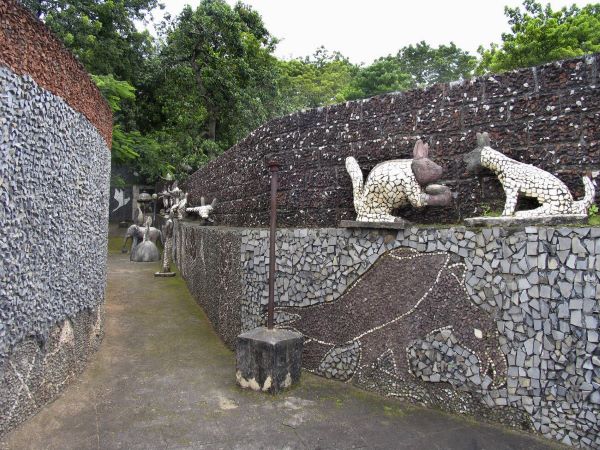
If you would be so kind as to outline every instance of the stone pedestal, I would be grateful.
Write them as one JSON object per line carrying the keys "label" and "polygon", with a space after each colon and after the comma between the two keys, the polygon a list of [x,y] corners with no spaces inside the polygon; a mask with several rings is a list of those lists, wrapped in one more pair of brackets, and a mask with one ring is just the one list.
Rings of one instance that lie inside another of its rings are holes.
{"label": "stone pedestal", "polygon": [[176,276],[176,273],[174,272],[157,272],[153,275],[156,277],[172,277]]}
{"label": "stone pedestal", "polygon": [[290,330],[278,329],[269,330],[265,327],[259,327],[239,335],[237,339],[236,363],[236,377],[237,383],[240,387],[276,394],[299,380],[301,372],[301,359],[303,343],[303,336],[299,333]]}
{"label": "stone pedestal", "polygon": [[484,216],[480,217],[473,217],[464,219],[466,225],[475,227],[494,226],[503,226],[507,227],[516,226],[532,226],[539,225],[550,226],[564,224],[586,224],[588,219],[587,215],[569,214],[563,214],[561,215],[543,215],[532,217],[503,216],[493,217]]}
{"label": "stone pedestal", "polygon": [[396,221],[392,222],[367,222],[363,221],[341,220],[339,224],[339,228],[356,228],[379,229],[384,229],[399,230],[407,228],[414,226],[414,224],[404,219],[400,218],[396,218]]}

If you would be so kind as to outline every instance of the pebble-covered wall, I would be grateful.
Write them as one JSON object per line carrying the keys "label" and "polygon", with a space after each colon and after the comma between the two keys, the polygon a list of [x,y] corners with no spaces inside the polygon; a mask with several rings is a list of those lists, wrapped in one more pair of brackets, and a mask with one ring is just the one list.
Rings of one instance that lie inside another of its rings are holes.
{"label": "pebble-covered wall", "polygon": [[417,212],[407,209],[401,213],[403,217],[423,223],[456,223],[466,217],[480,214],[483,209],[502,210],[502,188],[494,176],[466,177],[462,156],[476,147],[476,132],[489,131],[493,147],[514,159],[533,164],[558,176],[578,197],[583,194],[582,176],[585,170],[600,170],[600,53],[592,56],[548,64],[543,66],[420,89],[304,111],[268,122],[222,155],[192,175],[188,184],[191,205],[199,204],[200,196],[220,201],[215,216],[219,224],[237,226],[268,226],[269,187],[267,161],[275,156],[281,163],[279,202],[279,221],[282,226],[337,226],[342,219],[354,219],[351,182],[344,165],[346,156],[355,156],[365,173],[381,161],[400,158],[411,158],[415,142],[419,137],[430,144],[430,158],[443,167],[445,180],[457,195],[451,207],[429,207]]}
{"label": "pebble-covered wall", "polygon": [[[333,229],[280,229],[277,234],[276,319],[280,326],[298,329],[306,337],[302,366],[320,375],[352,383],[376,392],[533,430],[569,445],[600,448],[600,352],[598,327],[600,315],[600,228],[534,227],[519,229],[488,228],[484,229],[412,227],[401,231]],[[218,333],[231,345],[237,333],[264,324],[267,296],[268,231],[259,229],[214,228],[178,221],[175,231],[176,260],[195,297],[206,307]],[[219,284],[217,270],[210,267],[226,267],[227,290]]]}
{"label": "pebble-covered wall", "polygon": [[[109,124],[112,119],[107,105],[79,64],[44,27],[24,9],[11,1],[0,0],[0,434],[6,432],[51,399],[81,371],[88,356],[98,345],[102,332],[102,306],[105,292],[108,221],[108,195],[110,172]],[[96,103],[96,113],[92,119],[86,116],[87,107]],[[18,59],[7,57],[11,52],[21,51]],[[30,74],[25,71],[32,66],[39,67]],[[89,96],[75,100],[76,93]]]}

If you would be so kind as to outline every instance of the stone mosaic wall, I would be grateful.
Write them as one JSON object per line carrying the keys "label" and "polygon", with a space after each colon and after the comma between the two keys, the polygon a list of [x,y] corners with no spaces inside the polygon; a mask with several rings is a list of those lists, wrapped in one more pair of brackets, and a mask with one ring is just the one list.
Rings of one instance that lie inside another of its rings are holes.
{"label": "stone mosaic wall", "polygon": [[[598,326],[600,315],[600,229],[534,227],[518,230],[414,227],[399,232],[326,228],[320,229],[279,229],[277,243],[276,320],[280,326],[296,329],[306,336],[303,367],[321,375],[355,384],[379,393],[534,430],[566,444],[600,448],[600,352]],[[264,324],[267,298],[268,231],[259,229],[220,228],[218,234],[241,240],[239,250],[228,255],[221,253],[217,264],[228,258],[232,267],[238,262],[241,280],[229,279],[229,287],[241,293],[230,299],[229,310],[239,310],[242,331]],[[180,246],[178,262],[188,283],[197,279],[194,291],[204,290],[198,272],[191,270],[181,252],[190,252],[191,246]],[[176,234],[211,237],[216,232],[180,221]]]}
{"label": "stone mosaic wall", "polygon": [[71,108],[82,113],[97,128],[110,148],[112,139],[112,111],[81,64],[50,31],[23,6],[16,0],[0,0],[0,63],[10,68],[17,74],[31,76],[40,87],[62,98]]}
{"label": "stone mosaic wall", "polygon": [[[101,307],[105,293],[110,165],[110,127],[112,116],[101,96],[81,67],[52,36],[23,9],[9,0],[0,0],[0,434],[4,433],[54,397],[83,368],[86,358],[96,347],[101,335]],[[66,99],[46,89],[56,87]],[[95,116],[86,117],[86,111],[94,106]],[[34,65],[31,76],[24,73]],[[78,95],[84,96],[70,104]]]}
{"label": "stone mosaic wall", "polygon": [[482,208],[502,211],[504,197],[500,183],[492,176],[466,176],[462,155],[475,148],[476,132],[489,131],[493,148],[516,160],[533,164],[556,175],[565,182],[578,199],[583,195],[582,177],[584,170],[600,170],[600,101],[599,76],[600,54],[462,82],[436,85],[427,89],[374,97],[370,99],[304,111],[269,122],[191,176],[188,186],[191,204],[199,204],[200,196],[220,199],[215,217],[218,224],[236,226],[268,226],[269,182],[266,161],[274,157],[281,161],[279,204],[279,221],[282,226],[337,226],[342,219],[355,219],[352,203],[352,184],[344,166],[346,156],[355,156],[366,175],[380,161],[410,157],[418,136],[430,144],[430,159],[443,166],[445,182],[457,194],[451,207],[428,207],[416,212],[406,207],[399,215],[410,220],[433,223],[456,223],[465,217],[481,215]]}
{"label": "stone mosaic wall", "polygon": [[239,251],[241,244],[241,236],[228,230],[215,227],[205,227],[195,223],[184,223],[176,220],[174,225],[173,242],[173,254],[175,264],[180,268],[182,277],[186,280],[189,290],[193,293],[196,300],[203,308],[217,332],[228,346],[232,349],[241,328],[241,314],[240,305],[242,304],[241,269],[239,258]]}
{"label": "stone mosaic wall", "polygon": [[103,308],[99,307],[95,309],[85,309],[73,317],[55,325],[43,343],[34,337],[29,337],[16,345],[10,355],[0,361],[0,436],[34,413],[42,406],[53,399],[82,372],[89,358],[99,347],[103,334]]}

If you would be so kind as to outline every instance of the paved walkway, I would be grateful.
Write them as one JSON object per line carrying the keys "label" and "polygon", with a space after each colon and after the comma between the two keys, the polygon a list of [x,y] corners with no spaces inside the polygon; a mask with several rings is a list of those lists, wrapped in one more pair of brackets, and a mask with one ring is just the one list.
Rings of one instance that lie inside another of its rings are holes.
{"label": "paved walkway", "polygon": [[339,382],[331,381],[304,373],[301,384],[284,395],[273,397],[240,390],[234,384],[234,356],[219,340],[200,308],[194,303],[181,279],[155,279],[152,274],[160,265],[129,263],[128,256],[117,253],[113,240],[109,263],[109,278],[106,309],[106,336],[100,349],[78,381],[72,384],[60,397],[6,437],[3,446],[8,448],[105,449],[167,448],[180,449],[339,449],[362,448],[409,449],[531,449],[556,448],[553,444],[533,437],[379,397]]}

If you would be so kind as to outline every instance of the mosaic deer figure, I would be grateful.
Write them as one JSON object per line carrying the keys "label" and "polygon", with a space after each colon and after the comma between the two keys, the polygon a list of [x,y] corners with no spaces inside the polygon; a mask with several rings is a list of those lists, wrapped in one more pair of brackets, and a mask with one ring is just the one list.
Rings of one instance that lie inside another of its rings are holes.
{"label": "mosaic deer figure", "polygon": [[[467,165],[467,172],[475,172],[482,168],[486,168],[494,172],[503,186],[506,197],[505,205],[502,215],[528,218],[540,216],[570,214],[587,215],[588,210],[594,201],[595,191],[591,177],[587,176],[582,177],[585,193],[584,198],[576,202],[567,186],[555,176],[534,166],[516,161],[491,148],[490,139],[488,133],[477,133],[477,147],[462,158]],[[519,194],[537,199],[541,206],[532,210],[515,212]]]}
{"label": "mosaic deer figure", "polygon": [[346,157],[346,168],[352,180],[354,204],[357,215],[356,221],[375,222],[393,222],[403,220],[392,215],[392,210],[408,204],[418,208],[428,205],[435,205],[444,206],[451,203],[452,197],[449,187],[430,184],[440,179],[442,172],[442,168],[428,158],[429,146],[418,139],[413,150],[413,159],[402,159],[386,161],[375,166],[364,181],[363,174],[357,161],[354,157]]}

